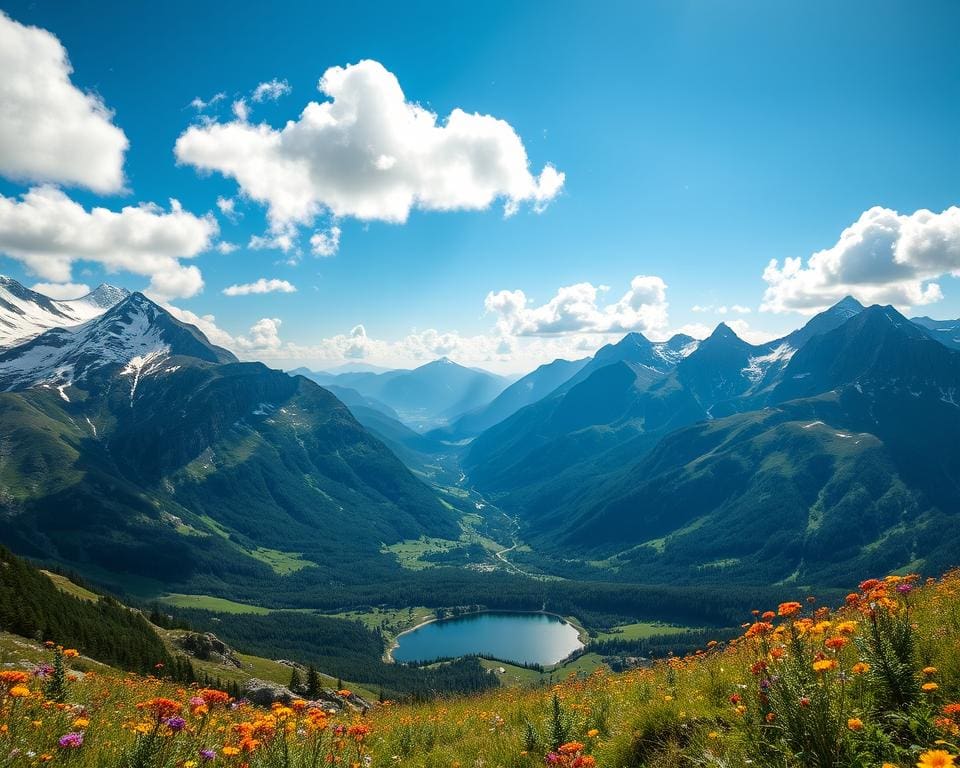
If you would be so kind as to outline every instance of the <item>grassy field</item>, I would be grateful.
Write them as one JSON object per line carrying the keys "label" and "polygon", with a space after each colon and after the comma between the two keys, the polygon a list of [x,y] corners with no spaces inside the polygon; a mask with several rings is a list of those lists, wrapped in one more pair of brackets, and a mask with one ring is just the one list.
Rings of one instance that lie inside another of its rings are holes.
{"label": "grassy field", "polygon": [[269,609],[259,606],[241,603],[208,595],[194,595],[175,593],[169,593],[158,597],[160,602],[179,608],[192,608],[232,614],[255,614],[264,615],[269,613]]}
{"label": "grassy field", "polygon": [[80,599],[96,602],[99,598],[97,594],[81,586],[76,584],[68,578],[60,574],[44,570],[41,570],[55,585],[59,589],[64,592]]}
{"label": "grassy field", "polygon": [[596,640],[600,641],[617,639],[626,640],[640,640],[661,635],[671,635],[691,631],[690,627],[666,624],[659,622],[638,622],[614,627],[607,631],[597,633]]}

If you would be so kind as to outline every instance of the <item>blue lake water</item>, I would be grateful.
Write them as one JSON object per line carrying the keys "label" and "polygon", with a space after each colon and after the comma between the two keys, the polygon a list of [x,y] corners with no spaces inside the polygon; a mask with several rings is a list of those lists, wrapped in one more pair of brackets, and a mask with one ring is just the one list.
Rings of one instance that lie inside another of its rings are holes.
{"label": "blue lake water", "polygon": [[554,664],[582,646],[577,629],[561,618],[547,614],[486,612],[429,623],[400,636],[397,641],[398,645],[393,651],[393,658],[399,662],[422,661],[470,655],[483,655],[517,663]]}

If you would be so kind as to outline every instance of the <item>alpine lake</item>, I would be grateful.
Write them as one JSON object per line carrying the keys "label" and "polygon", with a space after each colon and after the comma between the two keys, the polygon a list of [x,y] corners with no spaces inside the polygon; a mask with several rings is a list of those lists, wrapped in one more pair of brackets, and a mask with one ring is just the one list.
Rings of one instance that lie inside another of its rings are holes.
{"label": "alpine lake", "polygon": [[583,647],[578,629],[566,620],[553,614],[539,613],[484,612],[428,622],[398,636],[391,656],[398,662],[425,662],[476,655],[522,665],[536,665],[549,666],[560,662],[573,652]]}

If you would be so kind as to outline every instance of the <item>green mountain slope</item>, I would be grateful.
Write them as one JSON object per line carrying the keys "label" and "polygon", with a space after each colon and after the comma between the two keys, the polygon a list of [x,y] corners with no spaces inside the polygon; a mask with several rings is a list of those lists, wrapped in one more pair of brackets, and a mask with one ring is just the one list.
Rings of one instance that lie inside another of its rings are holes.
{"label": "green mountain slope", "polygon": [[[344,562],[380,559],[382,544],[422,536],[456,536],[459,530],[451,512],[378,440],[370,435],[332,394],[302,377],[295,378],[257,363],[234,363],[192,328],[183,325],[136,293],[97,321],[76,331],[52,331],[0,357],[0,376],[18,391],[0,393],[0,510],[5,518],[1,540],[34,557],[67,563],[92,573],[148,578],[163,582],[268,580],[292,571],[316,567],[318,578],[337,573]],[[53,373],[34,363],[41,352],[55,364]],[[138,366],[131,362],[131,351],[141,352]]]}

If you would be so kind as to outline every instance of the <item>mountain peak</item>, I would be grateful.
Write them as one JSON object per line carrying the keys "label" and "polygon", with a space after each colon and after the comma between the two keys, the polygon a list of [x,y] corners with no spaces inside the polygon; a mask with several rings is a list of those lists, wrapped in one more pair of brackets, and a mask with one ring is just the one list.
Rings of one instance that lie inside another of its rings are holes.
{"label": "mountain peak", "polygon": [[101,283],[98,287],[88,294],[74,301],[82,301],[107,309],[115,305],[131,295],[129,290],[121,287],[111,285],[106,283]]}
{"label": "mountain peak", "polygon": [[724,322],[720,322],[709,337],[704,341],[719,340],[735,340],[739,342],[744,341]]}
{"label": "mountain peak", "polygon": [[615,348],[634,347],[647,347],[651,345],[651,343],[641,332],[629,332],[618,342],[613,345]]}

